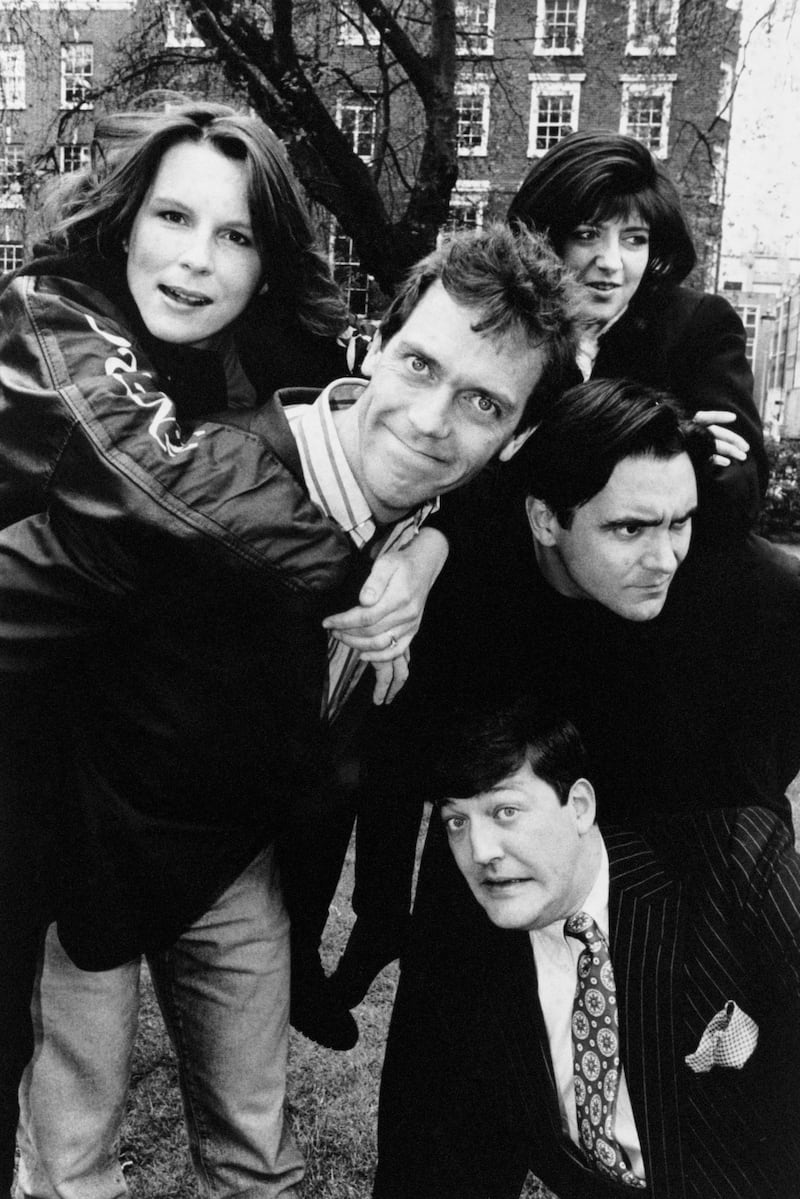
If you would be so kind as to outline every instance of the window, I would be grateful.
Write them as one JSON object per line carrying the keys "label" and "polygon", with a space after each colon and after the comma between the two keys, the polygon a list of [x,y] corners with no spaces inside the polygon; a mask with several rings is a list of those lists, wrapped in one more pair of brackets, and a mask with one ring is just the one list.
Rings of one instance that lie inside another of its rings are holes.
{"label": "window", "polygon": [[22,244],[13,242],[0,242],[0,272],[6,272],[19,268],[23,263],[23,248]]}
{"label": "window", "polygon": [[531,83],[531,103],[527,157],[533,157],[544,153],[559,141],[562,137],[578,128],[581,84],[586,78],[585,73],[567,75],[545,74],[528,76]]}
{"label": "window", "polygon": [[166,35],[165,44],[166,48],[203,48],[204,43],[197,33],[185,10],[179,3],[169,3],[166,8]]}
{"label": "window", "polygon": [[22,172],[24,164],[22,144],[0,144],[0,205],[5,208],[15,208],[24,206],[22,190]]}
{"label": "window", "polygon": [[474,229],[479,229],[483,227],[489,188],[489,181],[479,181],[458,180],[450,201],[448,218],[443,231],[450,233]]}
{"label": "window", "polygon": [[76,143],[58,146],[59,158],[59,168],[62,173],[69,173],[77,171],[90,164],[90,147],[88,143]]}
{"label": "window", "polygon": [[84,99],[92,87],[93,77],[93,44],[89,42],[62,43],[61,52],[61,107],[79,107],[89,108],[93,107],[92,101]]}
{"label": "window", "polygon": [[757,339],[759,310],[758,306],[752,305],[742,305],[737,310],[745,328],[746,338],[746,357],[752,369],[755,349]]}
{"label": "window", "polygon": [[583,41],[585,18],[585,0],[537,0],[534,46],[534,53],[544,55],[580,55],[583,51]]}
{"label": "window", "polygon": [[334,224],[331,239],[331,255],[334,278],[343,292],[348,309],[353,316],[364,318],[369,316],[370,296],[370,277],[362,267],[355,251],[352,239],[339,230],[338,225]]}
{"label": "window", "polygon": [[490,97],[488,81],[476,81],[475,83],[456,83],[457,122],[457,148],[459,156],[482,156],[487,154]]}
{"label": "window", "polygon": [[25,109],[25,48],[20,44],[10,43],[0,47],[0,103],[3,109]]}
{"label": "window", "polygon": [[374,154],[377,117],[377,110],[374,100],[346,100],[340,97],[337,102],[336,123],[350,143],[355,153],[365,160],[371,160]]}
{"label": "window", "polygon": [[494,54],[495,0],[456,0],[457,54],[477,56]]}
{"label": "window", "polygon": [[380,35],[358,6],[353,0],[339,0],[337,6],[338,44],[353,46],[376,45],[380,43]]}
{"label": "window", "polygon": [[626,47],[626,54],[633,55],[674,55],[676,51],[679,0],[629,0],[628,23],[628,39]]}
{"label": "window", "polygon": [[672,88],[676,75],[645,78],[622,76],[622,106],[620,131],[634,137],[660,158],[666,157],[668,150],[669,122]]}

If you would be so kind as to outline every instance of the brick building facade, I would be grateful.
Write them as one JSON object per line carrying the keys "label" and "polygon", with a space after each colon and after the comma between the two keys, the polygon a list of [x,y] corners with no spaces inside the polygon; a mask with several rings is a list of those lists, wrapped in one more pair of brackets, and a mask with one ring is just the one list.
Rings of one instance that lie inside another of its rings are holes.
{"label": "brick building facade", "polygon": [[[502,215],[532,160],[571,129],[593,127],[623,130],[639,138],[666,163],[684,197],[696,237],[700,261],[696,283],[713,287],[716,276],[728,135],[729,93],[738,49],[739,13],[725,0],[458,0],[458,180],[449,206],[452,226],[474,225]],[[93,0],[90,5],[72,0],[0,0],[0,106],[3,126],[0,147],[0,268],[13,267],[30,245],[35,182],[50,171],[72,170],[85,161],[92,110],[75,111],[85,88],[110,81],[118,43],[137,26],[144,0]],[[390,138],[394,169],[383,168],[381,178],[389,208],[405,174],[412,173],[421,142],[419,101],[377,50],[377,33],[350,0],[307,4],[297,1],[294,17],[308,52],[324,64],[317,88],[356,152],[368,165]],[[366,313],[374,299],[349,241],[323,219],[340,280],[349,288],[354,311]],[[426,33],[426,0],[409,0],[400,16],[424,49]],[[190,38],[178,6],[164,1],[167,28],[184,45]]]}

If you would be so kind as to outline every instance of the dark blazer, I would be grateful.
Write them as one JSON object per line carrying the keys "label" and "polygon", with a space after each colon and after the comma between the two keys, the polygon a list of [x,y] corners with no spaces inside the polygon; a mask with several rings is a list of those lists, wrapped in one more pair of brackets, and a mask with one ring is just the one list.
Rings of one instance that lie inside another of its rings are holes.
{"label": "dark blazer", "polygon": [[[788,1199],[800,1187],[800,1132],[796,1120],[800,1087],[800,863],[785,825],[770,812],[754,808],[706,813],[673,821],[647,837],[631,832],[606,833],[610,864],[610,940],[619,997],[622,1057],[645,1162],[649,1193],[660,1199]],[[376,1199],[516,1199],[529,1168],[563,1199],[596,1199],[622,1193],[587,1170],[561,1131],[549,1050],[538,1000],[533,955],[527,934],[501,931],[490,924],[453,867],[439,888],[438,931],[414,949],[418,959],[404,968],[390,1033],[381,1091]],[[706,1074],[694,1073],[683,1059],[696,1049],[708,1021],[732,998],[759,1026],[758,1045],[742,1070],[717,1066]]]}

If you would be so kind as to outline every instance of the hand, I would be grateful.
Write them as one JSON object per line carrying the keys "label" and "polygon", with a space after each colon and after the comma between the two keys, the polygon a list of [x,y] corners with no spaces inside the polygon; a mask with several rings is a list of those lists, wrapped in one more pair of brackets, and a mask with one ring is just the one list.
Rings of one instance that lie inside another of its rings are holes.
{"label": "hand", "polygon": [[730,466],[732,458],[739,461],[746,460],[750,447],[747,441],[731,429],[723,427],[724,424],[736,421],[736,413],[723,411],[698,411],[693,418],[697,423],[706,426],[714,437],[716,452],[711,458],[712,463],[721,466]]}
{"label": "hand", "polygon": [[327,617],[322,624],[333,636],[359,651],[363,660],[374,662],[388,662],[404,654],[419,628],[429,592],[446,559],[448,551],[447,541],[438,530],[424,529],[402,551],[390,551],[378,558],[359,595],[359,605],[344,612]]}
{"label": "hand", "polygon": [[377,705],[390,704],[402,688],[409,676],[410,654],[408,650],[388,662],[374,662],[375,680],[375,685],[373,693],[373,703]]}
{"label": "hand", "polygon": [[376,705],[391,703],[409,677],[409,646],[419,627],[429,592],[447,558],[448,544],[442,533],[432,529],[423,529],[404,550],[387,552],[377,560],[359,595],[360,605],[325,619],[322,624],[333,636],[359,651],[362,659],[373,663],[376,676],[373,701]]}

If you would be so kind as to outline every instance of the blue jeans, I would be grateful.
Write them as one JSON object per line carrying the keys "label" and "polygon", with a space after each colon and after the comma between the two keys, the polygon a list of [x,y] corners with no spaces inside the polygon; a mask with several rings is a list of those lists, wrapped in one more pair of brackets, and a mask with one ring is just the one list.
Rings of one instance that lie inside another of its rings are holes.
{"label": "blue jeans", "polygon": [[[164,1020],[176,1051],[190,1151],[202,1194],[210,1199],[293,1199],[304,1170],[303,1160],[284,1122],[289,1000],[289,924],[271,848],[261,853],[212,908],[167,951],[147,958]],[[20,1160],[17,1195],[29,1199],[120,1199],[128,1190],[118,1159],[118,1134],[124,1112],[138,1015],[140,961],[98,973],[80,971],[67,957],[51,927],[32,1007],[36,1048],[20,1089]]]}

